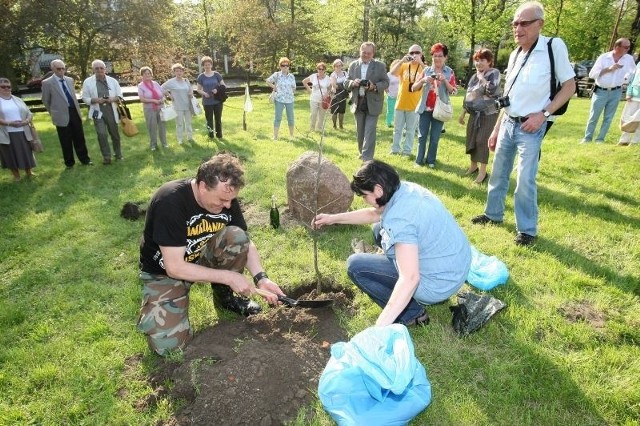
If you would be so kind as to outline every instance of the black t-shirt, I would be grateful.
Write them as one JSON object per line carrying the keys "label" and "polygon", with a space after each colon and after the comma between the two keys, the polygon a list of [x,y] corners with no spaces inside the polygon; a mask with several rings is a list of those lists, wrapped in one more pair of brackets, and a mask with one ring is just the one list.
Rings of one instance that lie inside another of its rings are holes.
{"label": "black t-shirt", "polygon": [[210,238],[217,232],[229,225],[237,226],[246,231],[247,227],[237,199],[232,200],[230,209],[224,209],[218,214],[211,213],[199,206],[196,201],[191,185],[191,179],[168,182],[160,187],[153,196],[147,212],[143,236],[140,246],[140,267],[142,271],[154,274],[166,274],[161,253],[159,246],[178,247],[186,246],[185,255],[185,262],[196,263],[200,256],[200,252]]}

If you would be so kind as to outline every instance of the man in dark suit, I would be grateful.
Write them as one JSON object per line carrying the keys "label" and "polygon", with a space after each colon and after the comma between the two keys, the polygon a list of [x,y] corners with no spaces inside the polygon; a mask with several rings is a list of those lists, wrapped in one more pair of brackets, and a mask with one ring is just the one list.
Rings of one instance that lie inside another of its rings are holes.
{"label": "man in dark suit", "polygon": [[359,158],[365,161],[374,159],[376,139],[376,130],[378,118],[382,111],[384,99],[384,90],[390,85],[385,64],[374,59],[375,51],[375,45],[371,42],[364,42],[360,48],[360,58],[350,64],[347,78],[344,83],[345,89],[351,92],[350,105],[355,117],[356,124]]}
{"label": "man in dark suit", "polygon": [[56,59],[51,62],[51,68],[54,74],[42,82],[42,102],[49,113],[53,123],[56,127],[62,151],[65,164],[68,169],[72,168],[75,164],[74,151],[80,161],[84,165],[92,165],[88,152],[84,135],[79,103],[75,94],[73,78],[65,76],[65,65],[63,61]]}

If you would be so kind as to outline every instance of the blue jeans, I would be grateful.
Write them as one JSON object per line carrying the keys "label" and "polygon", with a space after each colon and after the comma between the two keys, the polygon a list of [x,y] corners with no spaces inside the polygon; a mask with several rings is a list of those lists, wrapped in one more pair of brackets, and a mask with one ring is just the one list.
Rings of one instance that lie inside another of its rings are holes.
{"label": "blue jeans", "polygon": [[[347,260],[347,271],[348,275],[354,284],[365,293],[378,305],[383,309],[389,300],[395,285],[399,277],[396,267],[392,261],[384,255],[378,254],[361,253],[351,254]],[[425,313],[424,307],[412,298],[407,306],[394,322],[398,323],[407,323],[419,317]]]}
{"label": "blue jeans", "polygon": [[294,127],[294,110],[293,112],[294,103],[283,103],[275,100],[275,110],[274,127],[279,129],[281,121],[283,109],[286,108],[286,112],[287,120],[289,127]]}
{"label": "blue jeans", "polygon": [[534,236],[537,234],[538,207],[537,202],[537,186],[536,179],[538,168],[538,158],[546,126],[542,125],[538,131],[531,133],[521,130],[521,123],[506,118],[502,121],[493,163],[493,170],[488,185],[487,203],[485,209],[485,215],[495,221],[503,221],[506,195],[509,188],[509,180],[513,167],[515,156],[519,155],[517,168],[516,187],[514,193],[514,201],[516,224],[517,231]]}
{"label": "blue jeans", "polygon": [[444,123],[434,118],[433,117],[433,111],[424,111],[419,117],[418,149],[415,164],[424,165],[424,160],[427,138],[429,135],[429,142],[426,160],[426,164],[435,164],[437,153],[438,145]]}
{"label": "blue jeans", "polygon": [[[416,127],[419,116],[415,111],[395,110],[395,117],[393,137],[393,142],[391,150],[392,152],[397,153],[401,152],[406,155],[412,154],[413,145]],[[401,140],[406,126],[405,137],[405,142],[403,147],[401,150]]]}
{"label": "blue jeans", "polygon": [[621,98],[621,89],[619,89],[608,91],[596,89],[593,94],[591,100],[591,107],[588,121],[585,133],[584,140],[592,141],[596,126],[601,114],[604,112],[604,118],[596,141],[603,142],[607,134]]}

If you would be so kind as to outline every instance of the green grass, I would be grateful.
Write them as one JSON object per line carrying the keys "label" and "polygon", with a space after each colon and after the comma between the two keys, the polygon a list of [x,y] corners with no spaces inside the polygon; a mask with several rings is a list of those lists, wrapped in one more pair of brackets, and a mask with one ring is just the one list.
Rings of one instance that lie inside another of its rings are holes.
{"label": "green grass", "polygon": [[[311,235],[305,225],[272,230],[267,224],[271,193],[286,201],[285,173],[289,164],[305,151],[316,149],[319,136],[308,132],[308,100],[301,94],[296,101],[297,138],[272,142],[272,110],[264,96],[253,98],[255,111],[247,115],[248,131],[242,129],[242,99],[228,99],[223,118],[226,139],[221,143],[206,140],[202,115],[195,120],[197,145],[176,146],[173,123],[169,123],[170,150],[150,151],[139,104],[131,107],[142,134],[132,139],[122,137],[125,161],[102,167],[94,130],[89,123],[84,130],[95,166],[65,171],[56,133],[46,114],[38,113],[35,120],[47,151],[38,155],[37,179],[14,183],[8,171],[0,173],[0,328],[0,424],[153,424],[170,416],[178,407],[165,399],[155,406],[137,410],[136,403],[152,391],[147,381],[157,360],[135,328],[140,298],[140,284],[137,278],[138,243],[144,223],[123,221],[118,214],[125,201],[146,201],[164,181],[193,175],[200,161],[220,150],[234,151],[246,161],[248,184],[240,196],[255,212],[251,231],[269,275],[282,284],[297,285],[314,279]],[[417,181],[435,192],[453,213],[476,248],[501,259],[510,267],[510,281],[491,292],[509,306],[477,333],[460,340],[450,326],[451,317],[447,304],[430,307],[431,326],[411,331],[419,358],[426,367],[433,390],[433,402],[412,424],[459,425],[564,425],[639,424],[640,412],[640,272],[640,192],[638,182],[640,147],[617,147],[619,110],[605,145],[580,145],[589,108],[589,100],[573,99],[568,114],[559,119],[545,140],[539,176],[539,240],[531,249],[514,246],[513,185],[508,197],[504,226],[472,226],[468,219],[482,212],[487,191],[462,175],[469,163],[464,151],[464,128],[452,121],[440,142],[437,170],[415,169],[409,160],[388,155],[392,131],[379,122],[377,158],[392,163],[405,180]],[[319,235],[321,273],[344,286],[351,286],[344,270],[352,237],[369,238],[368,227],[330,227]],[[352,115],[346,114],[346,131],[327,130],[324,153],[349,176],[358,168]],[[205,285],[193,287],[191,317],[196,333],[218,321]],[[372,324],[380,310],[357,291],[358,315],[344,319],[351,335]],[[604,327],[595,327],[586,321],[570,322],[560,313],[567,303],[587,305],[604,317]],[[317,402],[312,409],[320,414],[315,424],[332,424]],[[453,98],[458,114],[462,96]],[[297,424],[309,424],[302,413]],[[142,353],[142,362],[129,361]],[[357,198],[354,208],[364,205]]]}

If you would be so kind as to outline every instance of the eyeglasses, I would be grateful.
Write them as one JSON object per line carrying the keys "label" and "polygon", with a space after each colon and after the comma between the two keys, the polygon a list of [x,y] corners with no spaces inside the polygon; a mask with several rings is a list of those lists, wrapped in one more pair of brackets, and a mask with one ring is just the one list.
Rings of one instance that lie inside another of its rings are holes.
{"label": "eyeglasses", "polygon": [[420,51],[412,51],[408,53],[411,55],[419,55],[423,53]]}
{"label": "eyeglasses", "polygon": [[280,67],[289,67],[289,64],[281,64]]}
{"label": "eyeglasses", "polygon": [[321,70],[323,71],[327,69],[325,68],[317,68],[318,71],[322,71]]}
{"label": "eyeglasses", "polygon": [[626,46],[624,45],[619,46],[626,50],[630,49],[630,45],[626,45]]}
{"label": "eyeglasses", "polygon": [[103,70],[106,68],[104,67],[95,67],[92,69],[97,70]]}
{"label": "eyeglasses", "polygon": [[513,21],[511,24],[514,29],[515,29],[519,26],[520,26],[524,28],[528,27],[535,22],[541,20],[539,19],[532,19],[534,20],[529,20]]}
{"label": "eyeglasses", "polygon": [[55,70],[58,71],[64,70],[67,68],[63,67],[56,67]]}
{"label": "eyeglasses", "polygon": [[5,89],[11,89],[11,85],[0,85],[0,88]]}

